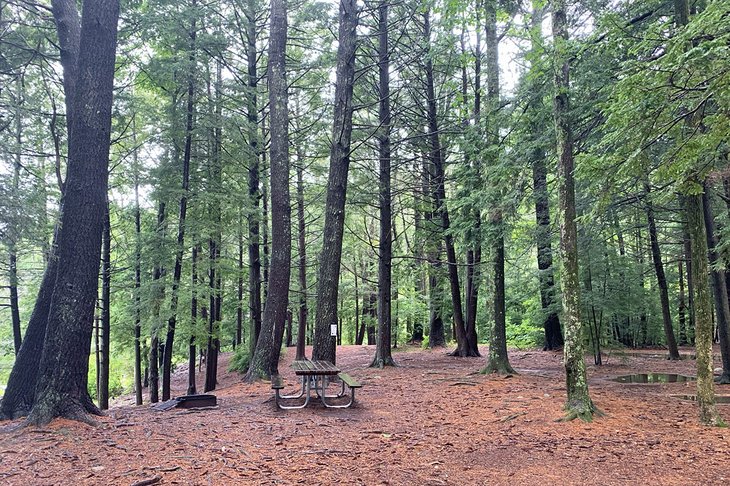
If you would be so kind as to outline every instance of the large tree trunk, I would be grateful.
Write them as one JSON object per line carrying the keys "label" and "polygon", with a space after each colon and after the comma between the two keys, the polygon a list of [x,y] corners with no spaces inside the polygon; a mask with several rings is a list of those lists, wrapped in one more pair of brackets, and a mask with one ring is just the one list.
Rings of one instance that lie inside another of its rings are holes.
{"label": "large tree trunk", "polygon": [[584,356],[581,318],[580,313],[580,287],[579,280],[576,218],[572,129],[570,121],[569,90],[568,30],[565,0],[555,0],[553,4],[552,23],[555,47],[554,52],[554,88],[553,111],[557,138],[559,206],[561,267],[561,281],[565,334],[564,359],[566,375],[567,401],[565,407],[567,414],[566,419],[580,418],[590,422],[596,410],[589,396]]}
{"label": "large tree trunk", "polygon": [[652,256],[659,289],[662,312],[664,330],[669,354],[669,359],[674,360],[680,359],[672,324],[669,302],[667,283],[659,245],[654,213],[653,205],[650,199],[650,187],[648,183],[645,183],[645,201]]}
{"label": "large tree trunk", "polygon": [[702,198],[703,204],[703,213],[708,251],[716,315],[717,331],[719,336],[720,348],[722,358],[723,370],[720,380],[721,385],[730,383],[730,307],[728,301],[728,293],[724,270],[719,270],[718,266],[721,262],[717,252],[718,240],[716,234],[710,196],[711,186],[705,181]]}
{"label": "large tree trunk", "polygon": [[[491,330],[488,363],[482,372],[491,373],[509,374],[514,373],[508,359],[506,336],[506,300],[505,277],[505,249],[504,234],[505,226],[501,207],[502,201],[497,199],[496,207],[491,209],[490,225],[492,226],[492,247],[494,290],[494,313]],[[487,103],[489,110],[489,129],[487,133],[487,144],[489,152],[499,154],[499,122],[497,117],[500,106],[498,48],[496,14],[496,0],[487,0],[485,4],[485,23],[487,54]],[[490,164],[495,165],[499,163],[499,155],[495,155]],[[503,190],[500,188],[495,188],[498,195]]]}
{"label": "large tree trunk", "polygon": [[313,348],[313,359],[336,362],[336,336],[331,336],[331,329],[338,324],[337,314],[338,292],[344,223],[347,182],[350,160],[353,106],[352,101],[355,70],[356,30],[358,19],[357,1],[353,0],[340,0],[339,15],[339,24],[334,117],[325,213],[325,219],[322,251],[320,256],[317,286],[316,315]]}
{"label": "large tree trunk", "polygon": [[278,365],[285,321],[287,317],[288,296],[291,267],[291,226],[289,180],[289,151],[286,67],[287,15],[287,7],[286,0],[271,0],[271,21],[268,77],[271,126],[271,187],[273,196],[271,204],[272,232],[271,275],[268,286],[268,296],[259,337],[246,378],[250,381],[262,378],[269,379],[278,373]]}
{"label": "large tree trunk", "polygon": [[88,0],[84,3],[78,61],[79,75],[73,96],[73,104],[76,110],[69,142],[68,176],[65,185],[61,231],[58,241],[58,274],[54,287],[36,389],[36,399],[28,419],[31,424],[42,425],[57,417],[88,420],[86,412],[98,413],[89,396],[86,387],[94,308],[97,291],[104,209],[107,190],[114,70],[119,0]]}
{"label": "large tree trunk", "polygon": [[[16,418],[28,414],[34,402],[36,385],[52,296],[58,270],[57,244],[61,227],[57,225],[54,234],[48,261],[23,341],[16,357],[0,407],[1,415],[7,418]],[[74,117],[73,97],[75,89],[81,26],[80,19],[76,4],[73,0],[52,0],[53,16],[57,27],[65,97],[67,134],[70,138]],[[59,164],[56,173],[62,195],[64,190]],[[59,220],[63,212],[63,197],[60,209]]]}
{"label": "large tree trunk", "polygon": [[377,311],[378,325],[375,356],[370,366],[375,367],[396,366],[391,354],[391,289],[392,231],[391,172],[391,143],[390,139],[391,125],[389,78],[388,13],[388,0],[381,0],[378,7],[378,24],[379,116],[379,131],[378,135],[379,155],[379,198],[380,216],[379,220],[380,234],[378,246],[378,306]]}
{"label": "large tree trunk", "polygon": [[700,421],[705,424],[716,425],[721,423],[715,402],[712,346],[713,338],[712,306],[710,294],[708,275],[710,271],[707,256],[707,245],[701,195],[691,195],[684,198],[687,224],[691,248],[692,278],[694,286],[695,320],[695,338],[697,377],[697,400],[699,407]]}

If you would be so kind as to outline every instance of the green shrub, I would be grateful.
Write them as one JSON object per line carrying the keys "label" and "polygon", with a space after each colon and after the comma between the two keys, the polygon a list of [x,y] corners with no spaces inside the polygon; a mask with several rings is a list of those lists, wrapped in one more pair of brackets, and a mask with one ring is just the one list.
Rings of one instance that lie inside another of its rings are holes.
{"label": "green shrub", "polygon": [[235,351],[229,363],[228,371],[231,372],[245,373],[248,369],[250,364],[251,358],[248,346],[238,346]]}

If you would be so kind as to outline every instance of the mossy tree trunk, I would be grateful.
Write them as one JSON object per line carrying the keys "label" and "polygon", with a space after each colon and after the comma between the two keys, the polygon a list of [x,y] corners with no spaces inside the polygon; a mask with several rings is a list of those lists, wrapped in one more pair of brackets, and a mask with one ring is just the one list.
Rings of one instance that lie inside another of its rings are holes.
{"label": "mossy tree trunk", "polygon": [[691,248],[691,268],[694,285],[695,323],[695,340],[697,375],[697,398],[700,420],[703,424],[716,425],[721,423],[715,402],[712,347],[713,341],[713,328],[712,305],[708,277],[709,271],[707,255],[707,244],[702,205],[702,194],[687,196],[684,200],[687,225]]}
{"label": "mossy tree trunk", "polygon": [[569,69],[568,30],[565,0],[556,0],[553,4],[552,23],[554,38],[554,90],[553,109],[557,140],[558,168],[558,188],[559,196],[558,215],[560,227],[561,283],[563,306],[563,317],[565,333],[564,358],[566,375],[567,401],[565,407],[567,413],[566,419],[580,418],[585,421],[591,421],[596,410],[589,395],[584,355],[582,325],[580,313],[580,294],[574,178],[573,146],[569,102]]}

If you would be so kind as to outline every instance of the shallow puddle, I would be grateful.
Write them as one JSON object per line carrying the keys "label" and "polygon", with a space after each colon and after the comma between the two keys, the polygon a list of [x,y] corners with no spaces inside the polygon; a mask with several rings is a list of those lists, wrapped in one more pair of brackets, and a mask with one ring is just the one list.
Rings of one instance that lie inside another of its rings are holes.
{"label": "shallow puddle", "polygon": [[[722,404],[730,403],[730,395],[715,395],[715,402]],[[672,395],[672,397],[682,399],[684,400],[697,401],[697,395]]]}
{"label": "shallow puddle", "polygon": [[666,383],[679,383],[691,381],[695,381],[694,377],[684,375],[663,373],[645,373],[641,374],[636,374],[620,376],[612,380],[620,383],[633,384],[643,384]]}

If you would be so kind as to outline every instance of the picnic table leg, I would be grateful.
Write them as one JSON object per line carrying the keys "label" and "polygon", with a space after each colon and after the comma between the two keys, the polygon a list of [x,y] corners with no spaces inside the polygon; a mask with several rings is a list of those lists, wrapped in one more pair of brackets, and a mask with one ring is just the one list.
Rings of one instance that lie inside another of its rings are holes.
{"label": "picnic table leg", "polygon": [[301,387],[299,394],[283,395],[278,398],[291,399],[295,399],[300,398],[304,395],[306,390],[305,387],[305,381],[307,377],[302,376],[302,380]]}
{"label": "picnic table leg", "polygon": [[310,384],[308,379],[305,383],[303,380],[303,386],[306,390],[302,393],[307,395],[306,396],[304,403],[300,405],[282,405],[279,400],[286,397],[280,396],[279,389],[276,389],[275,400],[277,406],[281,409],[287,410],[288,409],[299,409],[303,408],[307,406],[310,400]]}

